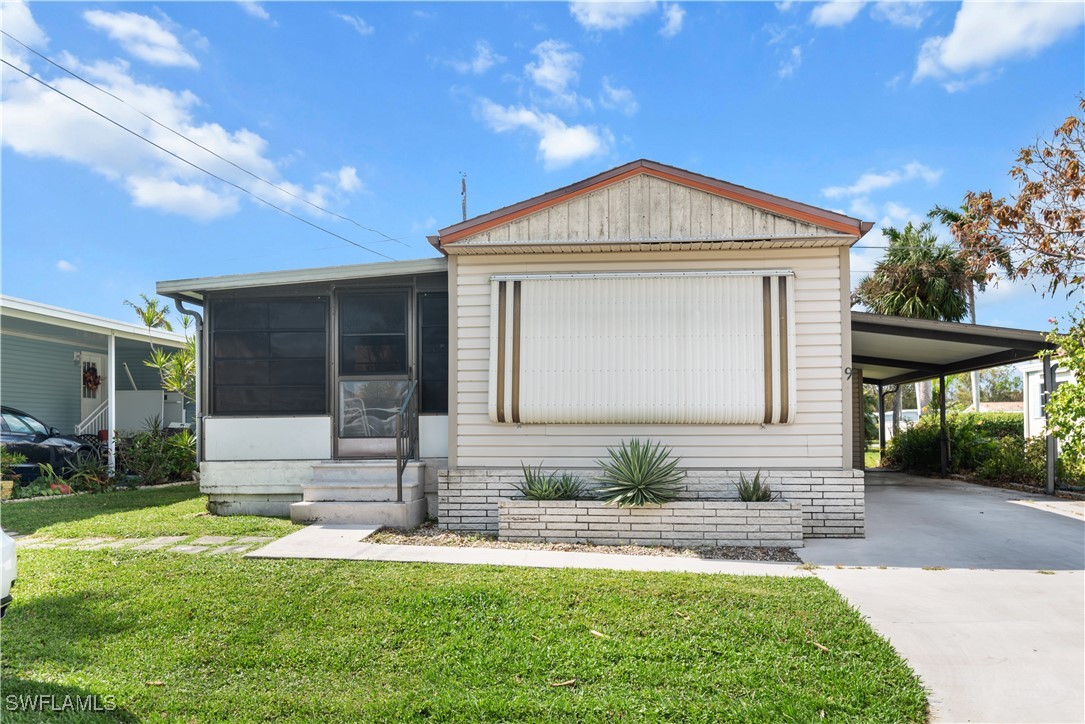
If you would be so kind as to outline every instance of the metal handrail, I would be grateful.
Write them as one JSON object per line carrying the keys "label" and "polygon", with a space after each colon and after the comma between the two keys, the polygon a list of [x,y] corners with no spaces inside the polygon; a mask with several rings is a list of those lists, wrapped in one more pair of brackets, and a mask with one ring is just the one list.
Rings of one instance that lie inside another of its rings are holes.
{"label": "metal handrail", "polygon": [[[417,386],[417,381],[413,379],[410,383],[403,401],[396,415],[396,455],[397,485],[397,502],[403,503],[402,484],[403,473],[410,459],[415,457],[417,450],[417,416],[416,412],[417,404],[415,393]],[[406,418],[407,441],[404,440],[404,422]]]}

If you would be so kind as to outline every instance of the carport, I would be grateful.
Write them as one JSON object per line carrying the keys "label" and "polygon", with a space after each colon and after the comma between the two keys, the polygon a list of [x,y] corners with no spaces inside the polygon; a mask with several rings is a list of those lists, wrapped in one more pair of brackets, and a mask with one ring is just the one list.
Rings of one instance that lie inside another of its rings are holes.
{"label": "carport", "polygon": [[[1054,389],[1054,368],[1050,354],[1055,348],[1043,332],[972,324],[907,318],[859,312],[851,314],[853,375],[860,374],[862,383],[876,385],[878,389],[879,449],[885,455],[884,395],[899,389],[900,385],[936,378],[940,381],[939,403],[941,434],[941,473],[947,474],[950,455],[950,444],[946,423],[945,381],[948,375],[971,372],[1033,359],[1042,354],[1045,391]],[[1048,433],[1046,440],[1046,493],[1054,494],[1057,451],[1055,439]]]}

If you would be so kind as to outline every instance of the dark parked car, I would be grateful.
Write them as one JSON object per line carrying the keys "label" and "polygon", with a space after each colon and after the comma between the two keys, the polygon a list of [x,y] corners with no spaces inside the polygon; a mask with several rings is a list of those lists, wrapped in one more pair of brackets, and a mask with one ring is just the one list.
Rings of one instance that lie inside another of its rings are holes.
{"label": "dark parked car", "polygon": [[38,463],[50,463],[57,472],[63,474],[81,455],[99,455],[99,449],[88,440],[73,436],[60,434],[57,429],[46,425],[36,418],[24,412],[4,406],[0,410],[0,444],[10,451],[20,453],[28,459],[26,463],[14,467],[23,481],[31,481],[39,475]]}

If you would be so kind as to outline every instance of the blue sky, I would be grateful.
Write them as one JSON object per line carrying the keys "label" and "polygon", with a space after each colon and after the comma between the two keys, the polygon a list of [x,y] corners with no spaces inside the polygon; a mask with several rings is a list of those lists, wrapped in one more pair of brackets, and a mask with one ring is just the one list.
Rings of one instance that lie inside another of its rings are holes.
{"label": "blue sky", "polygon": [[[8,61],[185,157],[321,226],[395,259],[432,256],[425,235],[460,219],[459,173],[467,173],[470,215],[486,212],[643,157],[876,222],[901,226],[936,204],[956,206],[967,189],[1012,193],[1007,173],[1018,151],[1072,114],[1085,81],[1082,3],[500,3],[3,3],[3,30],[125,100],[130,108],[82,84],[5,38],[2,55]],[[70,101],[4,66],[2,180],[3,293],[128,320],[123,304],[163,279],[378,261],[380,257],[291,219],[115,128]],[[979,298],[979,322],[1042,329],[1082,297],[1043,299],[1027,285],[1000,285]],[[151,123],[133,107],[292,193],[284,195]],[[877,227],[852,253],[856,280],[883,252]],[[298,197],[401,241],[396,243],[309,206]]]}

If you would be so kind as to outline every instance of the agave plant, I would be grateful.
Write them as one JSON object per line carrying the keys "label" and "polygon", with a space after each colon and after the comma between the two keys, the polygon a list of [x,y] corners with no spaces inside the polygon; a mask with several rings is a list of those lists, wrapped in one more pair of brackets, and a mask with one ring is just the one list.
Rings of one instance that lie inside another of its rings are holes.
{"label": "agave plant", "polygon": [[774,494],[769,485],[761,479],[761,473],[759,470],[752,480],[748,480],[743,473],[739,474],[740,479],[736,486],[740,500],[744,502],[770,502],[776,499],[778,496]]}
{"label": "agave plant", "polygon": [[686,472],[678,469],[678,460],[673,458],[671,449],[660,444],[634,439],[622,443],[618,448],[607,448],[609,459],[596,462],[602,469],[600,480],[606,486],[597,492],[605,502],[623,507],[665,503],[675,499],[678,495]]}
{"label": "agave plant", "polygon": [[541,463],[536,469],[528,466],[521,464],[524,475],[524,483],[516,487],[528,500],[572,500],[585,497],[587,490],[585,483],[581,477],[567,472],[558,473],[552,472],[543,473]]}

